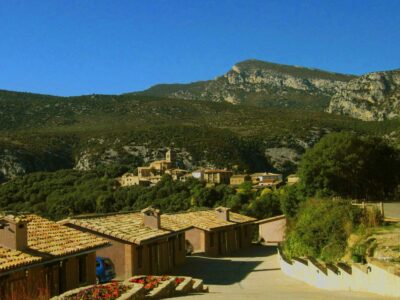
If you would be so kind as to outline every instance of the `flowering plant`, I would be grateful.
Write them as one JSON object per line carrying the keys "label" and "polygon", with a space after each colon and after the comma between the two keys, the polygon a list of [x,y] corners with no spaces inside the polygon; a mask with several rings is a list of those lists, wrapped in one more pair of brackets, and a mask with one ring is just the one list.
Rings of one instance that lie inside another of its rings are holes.
{"label": "flowering plant", "polygon": [[96,285],[92,287],[85,289],[74,295],[66,297],[67,300],[95,300],[99,299],[114,300],[116,299],[128,290],[128,287],[117,282],[112,282],[114,283],[103,285]]}
{"label": "flowering plant", "polygon": [[185,278],[180,277],[176,277],[175,280],[175,286],[177,286],[182,283],[185,279]]}
{"label": "flowering plant", "polygon": [[129,282],[134,283],[136,283],[144,285],[144,289],[145,289],[147,294],[155,288],[159,286],[162,282],[170,279],[170,277],[166,276],[146,276],[144,277],[130,279]]}

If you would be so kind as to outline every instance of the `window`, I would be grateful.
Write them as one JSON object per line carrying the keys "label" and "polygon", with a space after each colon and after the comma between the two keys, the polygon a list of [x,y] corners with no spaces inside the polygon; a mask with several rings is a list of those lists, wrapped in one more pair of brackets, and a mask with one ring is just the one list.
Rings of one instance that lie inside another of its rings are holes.
{"label": "window", "polygon": [[210,247],[214,247],[214,233],[210,233]]}
{"label": "window", "polygon": [[143,258],[143,248],[144,247],[141,246],[137,247],[137,258],[138,268],[142,268]]}
{"label": "window", "polygon": [[87,278],[87,274],[86,269],[87,271],[86,264],[86,256],[84,255],[85,256],[81,256],[78,258],[79,262],[79,283],[81,284],[86,282]]}

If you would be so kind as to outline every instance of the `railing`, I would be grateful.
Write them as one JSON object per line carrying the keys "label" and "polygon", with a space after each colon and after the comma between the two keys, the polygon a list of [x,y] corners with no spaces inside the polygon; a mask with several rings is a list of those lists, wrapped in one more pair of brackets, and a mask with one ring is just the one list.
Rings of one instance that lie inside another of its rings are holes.
{"label": "railing", "polygon": [[384,207],[383,202],[364,202],[366,201],[359,202],[356,200],[354,200],[350,202],[352,205],[357,206],[363,209],[375,209],[379,210],[382,216],[383,218],[384,216]]}

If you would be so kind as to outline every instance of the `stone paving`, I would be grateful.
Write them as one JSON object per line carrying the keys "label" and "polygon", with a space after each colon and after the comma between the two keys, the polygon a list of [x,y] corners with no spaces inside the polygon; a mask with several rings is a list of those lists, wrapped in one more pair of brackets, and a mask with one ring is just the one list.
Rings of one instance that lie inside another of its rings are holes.
{"label": "stone paving", "polygon": [[210,293],[174,298],[172,299],[225,299],[229,300],[244,299],[288,299],[303,300],[326,299],[344,300],[351,299],[394,299],[367,293],[328,291],[318,289],[299,281],[286,276],[280,270],[275,246],[254,246],[233,257],[221,258],[209,258],[201,256],[192,256],[187,258],[186,264],[176,271],[176,274],[185,275],[203,279],[205,284],[210,287]]}

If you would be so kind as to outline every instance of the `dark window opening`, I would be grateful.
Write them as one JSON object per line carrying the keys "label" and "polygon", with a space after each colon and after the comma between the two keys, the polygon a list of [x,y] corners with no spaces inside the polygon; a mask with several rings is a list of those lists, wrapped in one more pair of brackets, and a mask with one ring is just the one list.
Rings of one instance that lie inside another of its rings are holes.
{"label": "dark window opening", "polygon": [[141,246],[137,248],[137,254],[138,264],[138,268],[142,268],[143,262],[143,247]]}
{"label": "dark window opening", "polygon": [[210,233],[210,247],[214,247],[214,233]]}
{"label": "dark window opening", "polygon": [[81,256],[77,259],[79,259],[79,284],[86,283],[87,279],[87,273],[86,260],[86,256]]}
{"label": "dark window opening", "polygon": [[184,239],[183,240],[183,236],[181,233],[178,237],[178,247],[179,251],[182,251],[183,247]]}

